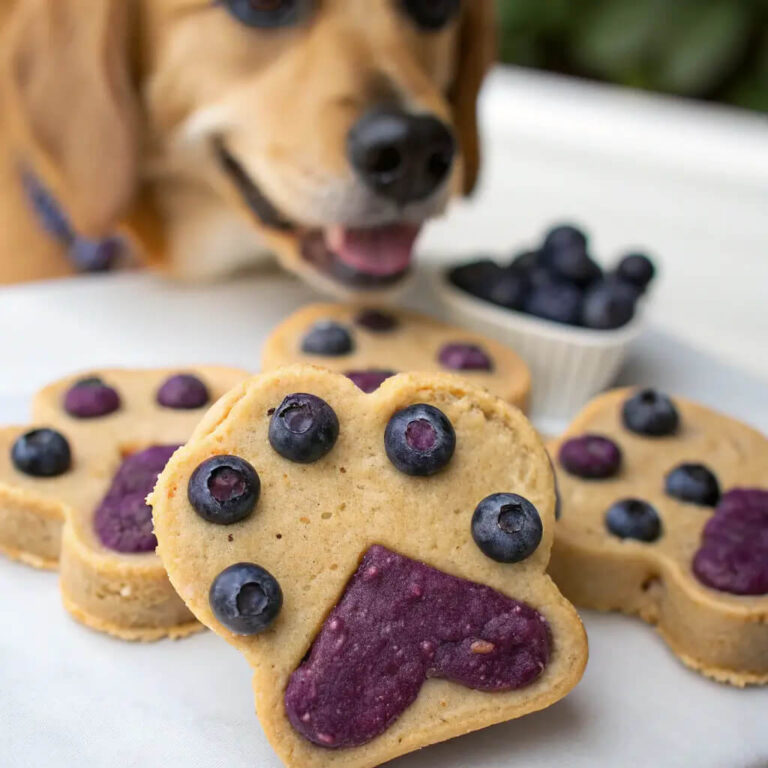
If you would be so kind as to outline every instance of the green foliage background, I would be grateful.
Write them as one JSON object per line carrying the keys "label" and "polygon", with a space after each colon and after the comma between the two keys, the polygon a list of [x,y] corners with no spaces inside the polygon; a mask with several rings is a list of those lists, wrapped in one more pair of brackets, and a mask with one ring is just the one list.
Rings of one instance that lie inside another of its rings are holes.
{"label": "green foliage background", "polygon": [[768,0],[497,0],[501,26],[501,57],[507,62],[536,67],[690,97],[716,100],[768,113]]}

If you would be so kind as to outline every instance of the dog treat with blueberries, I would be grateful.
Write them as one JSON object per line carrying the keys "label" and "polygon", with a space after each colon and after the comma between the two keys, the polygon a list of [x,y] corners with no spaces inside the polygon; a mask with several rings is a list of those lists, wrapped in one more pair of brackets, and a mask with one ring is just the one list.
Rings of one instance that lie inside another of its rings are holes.
{"label": "dog treat with blueberries", "polygon": [[635,614],[656,627],[673,651],[689,666],[714,679],[740,686],[768,682],[768,438],[745,425],[697,404],[650,390],[617,390],[601,396],[588,405],[563,436],[551,445],[560,491],[561,517],[557,525],[550,573],[569,599],[581,607]]}
{"label": "dog treat with blueberries", "polygon": [[245,372],[223,368],[201,368],[193,373],[159,370],[111,370],[84,377],[70,377],[50,385],[37,394],[33,406],[33,427],[11,427],[0,430],[0,552],[39,568],[59,568],[63,602],[73,616],[88,626],[127,639],[149,640],[165,636],[182,636],[200,627],[171,586],[155,551],[152,515],[145,499],[172,453],[187,439],[209,405],[246,376]]}
{"label": "dog treat with blueberries", "polygon": [[296,312],[273,331],[265,346],[262,359],[263,371],[297,363],[316,364],[348,376],[366,393],[374,392],[385,379],[399,372],[423,371],[457,373],[525,411],[531,386],[530,372],[522,359],[511,349],[486,337],[444,324],[426,316],[395,309],[374,309],[327,303],[308,306]]}
{"label": "dog treat with blueberries", "polygon": [[151,497],[161,556],[174,586],[196,617],[241,651],[253,668],[257,712],[269,740],[287,768],[369,768],[425,746],[545,708],[566,695],[580,679],[586,660],[586,639],[577,614],[545,573],[553,534],[555,498],[554,480],[547,454],[533,428],[517,409],[466,381],[447,374],[403,374],[388,379],[376,392],[367,395],[343,376],[318,367],[297,365],[257,376],[225,397],[203,420],[186,446],[171,458]]}

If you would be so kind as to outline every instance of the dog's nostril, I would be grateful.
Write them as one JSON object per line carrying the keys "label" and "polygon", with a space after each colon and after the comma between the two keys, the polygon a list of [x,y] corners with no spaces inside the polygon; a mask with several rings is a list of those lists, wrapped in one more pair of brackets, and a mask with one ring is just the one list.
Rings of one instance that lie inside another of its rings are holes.
{"label": "dog's nostril", "polygon": [[402,164],[402,157],[400,152],[395,146],[387,146],[379,148],[373,152],[370,159],[369,171],[380,176],[387,176],[396,173]]}
{"label": "dog's nostril", "polygon": [[433,153],[429,158],[428,163],[428,171],[430,175],[441,180],[445,178],[452,165],[452,155],[444,151]]}
{"label": "dog's nostril", "polygon": [[369,112],[352,128],[348,137],[348,156],[353,167],[362,181],[377,194],[390,199],[401,205],[425,199],[435,192],[446,179],[452,167],[455,153],[455,140],[449,127],[435,117],[411,114],[401,110],[386,109]]}

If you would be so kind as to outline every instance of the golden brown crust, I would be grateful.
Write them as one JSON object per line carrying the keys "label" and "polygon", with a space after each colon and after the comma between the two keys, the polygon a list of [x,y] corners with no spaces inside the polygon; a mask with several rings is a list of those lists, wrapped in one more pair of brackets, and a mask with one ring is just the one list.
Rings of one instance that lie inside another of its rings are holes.
{"label": "golden brown crust", "polygon": [[[35,567],[60,568],[60,582],[65,605],[73,616],[87,625],[121,638],[145,640],[182,636],[197,627],[195,619],[172,588],[158,557],[153,553],[134,555],[117,553],[102,546],[93,529],[93,514],[125,455],[153,444],[183,443],[198,422],[202,411],[177,411],[160,408],[155,401],[156,390],[167,377],[179,370],[107,370],[94,373],[118,390],[122,402],[120,411],[100,419],[76,420],[64,412],[61,405],[64,394],[80,376],[67,377],[44,388],[33,401],[33,423],[52,427],[65,434],[73,451],[72,469],[60,477],[45,479],[29,477],[17,471],[10,460],[10,448],[25,428],[17,427],[0,430],[0,550]],[[192,370],[206,382],[215,400],[246,375],[243,371],[233,369],[196,367]]]}
{"label": "golden brown crust", "polygon": [[[537,434],[519,411],[483,390],[446,374],[409,374],[390,379],[373,395],[364,395],[347,379],[316,367],[294,366],[257,376],[220,401],[204,419],[187,445],[172,458],[151,496],[161,556],[174,586],[197,617],[242,652],[253,668],[257,712],[269,740],[288,768],[370,768],[413,750],[547,707],[564,696],[580,680],[586,661],[586,636],[577,614],[544,573],[549,557],[554,519],[554,485],[547,457]],[[508,693],[488,694],[429,679],[415,702],[389,730],[363,747],[328,752],[311,744],[293,730],[285,715],[283,695],[290,674],[297,667],[357,566],[365,549],[377,543],[457,576],[488,585],[539,610],[549,622],[553,636],[553,656],[541,677],[529,687]],[[410,478],[396,471],[383,452],[383,434],[393,412],[416,402],[429,402],[444,411],[456,429],[457,450],[447,470],[431,478]],[[271,572],[281,584],[286,601],[274,628],[256,637],[236,637],[215,619],[207,600],[213,578],[230,564],[254,560]],[[226,528],[205,523],[192,509],[185,492],[190,475],[203,459],[222,452],[242,456],[256,467],[262,483],[258,507],[250,519]],[[475,504],[492,492],[515,490],[530,499],[539,509],[545,529],[540,547],[527,561],[503,566],[484,556],[472,541],[470,523]],[[294,465],[272,451],[267,438],[269,410],[294,391],[310,392],[329,402],[341,421],[341,433],[332,453],[312,465]]]}
{"label": "golden brown crust", "polygon": [[[388,333],[373,333],[355,325],[354,319],[362,307],[344,304],[325,303],[307,306],[297,311],[276,328],[267,339],[262,356],[262,370],[269,371],[283,366],[301,363],[318,365],[340,373],[367,369],[392,370],[398,372],[418,371],[443,374],[450,373],[438,362],[438,354],[444,344],[455,342],[476,344],[488,352],[495,366],[492,372],[464,371],[459,374],[472,385],[482,387],[523,410],[527,408],[531,385],[530,371],[524,361],[511,349],[487,337],[439,322],[427,316],[402,310],[386,309],[400,321],[398,328]],[[317,321],[331,320],[347,326],[354,335],[355,348],[351,354],[337,357],[307,355],[301,351],[301,342],[306,333]]]}
{"label": "golden brown crust", "polygon": [[[715,679],[737,685],[768,683],[768,596],[740,597],[708,588],[695,578],[691,565],[712,510],[672,499],[664,492],[664,478],[669,471],[682,462],[704,462],[718,477],[723,489],[764,486],[768,452],[768,439],[750,427],[682,398],[674,398],[682,419],[679,434],[666,438],[645,438],[626,431],[621,422],[621,407],[632,390],[617,390],[598,397],[583,410],[563,436],[549,445],[557,470],[562,500],[562,518],[557,524],[550,573],[566,595],[579,607],[633,614],[656,626],[670,647],[687,665]],[[610,480],[586,481],[571,476],[560,467],[556,456],[564,440],[587,433],[603,434],[615,440],[624,452],[621,472]],[[653,544],[619,539],[609,534],[604,525],[604,513],[616,500],[630,497],[641,498],[653,504],[662,518],[663,536]]]}

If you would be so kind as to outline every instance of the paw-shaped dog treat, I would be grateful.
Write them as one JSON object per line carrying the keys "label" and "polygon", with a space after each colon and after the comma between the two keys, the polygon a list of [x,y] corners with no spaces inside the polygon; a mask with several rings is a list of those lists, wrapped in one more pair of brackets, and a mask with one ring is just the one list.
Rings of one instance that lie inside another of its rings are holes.
{"label": "paw-shaped dog treat", "polygon": [[293,366],[259,376],[223,399],[203,421],[188,444],[171,459],[151,496],[160,553],[174,586],[195,615],[240,650],[253,668],[257,711],[269,739],[288,768],[368,768],[412,750],[546,707],[564,696],[579,680],[586,660],[586,639],[578,617],[545,574],[554,527],[554,481],[547,454],[531,426],[519,411],[483,390],[445,373],[396,375],[367,395],[345,377],[314,366]]}
{"label": "paw-shaped dog treat", "polygon": [[345,374],[365,392],[373,392],[388,378],[400,372],[439,372],[460,374],[473,384],[484,388],[525,411],[532,381],[527,366],[515,352],[491,339],[440,323],[426,316],[395,309],[368,309],[339,304],[316,304],[301,309],[275,329],[267,341],[262,358],[262,369],[266,371],[297,363],[314,364]]}
{"label": "paw-shaped dog treat", "polygon": [[598,397],[578,416],[565,435],[550,445],[560,489],[562,515],[557,525],[550,573],[569,598],[582,607],[636,614],[656,626],[671,648],[685,663],[711,677],[737,685],[768,683],[768,439],[749,427],[699,405],[650,390],[618,390]]}
{"label": "paw-shaped dog treat", "polygon": [[187,439],[209,405],[246,376],[244,372],[223,368],[204,368],[189,374],[171,371],[113,370],[83,377],[71,377],[48,386],[36,396],[33,406],[33,427],[0,429],[0,551],[34,566],[60,569],[60,583],[65,607],[87,626],[130,640],[184,635],[200,626],[172,588],[157,556],[151,509],[144,501],[170,456]]}

